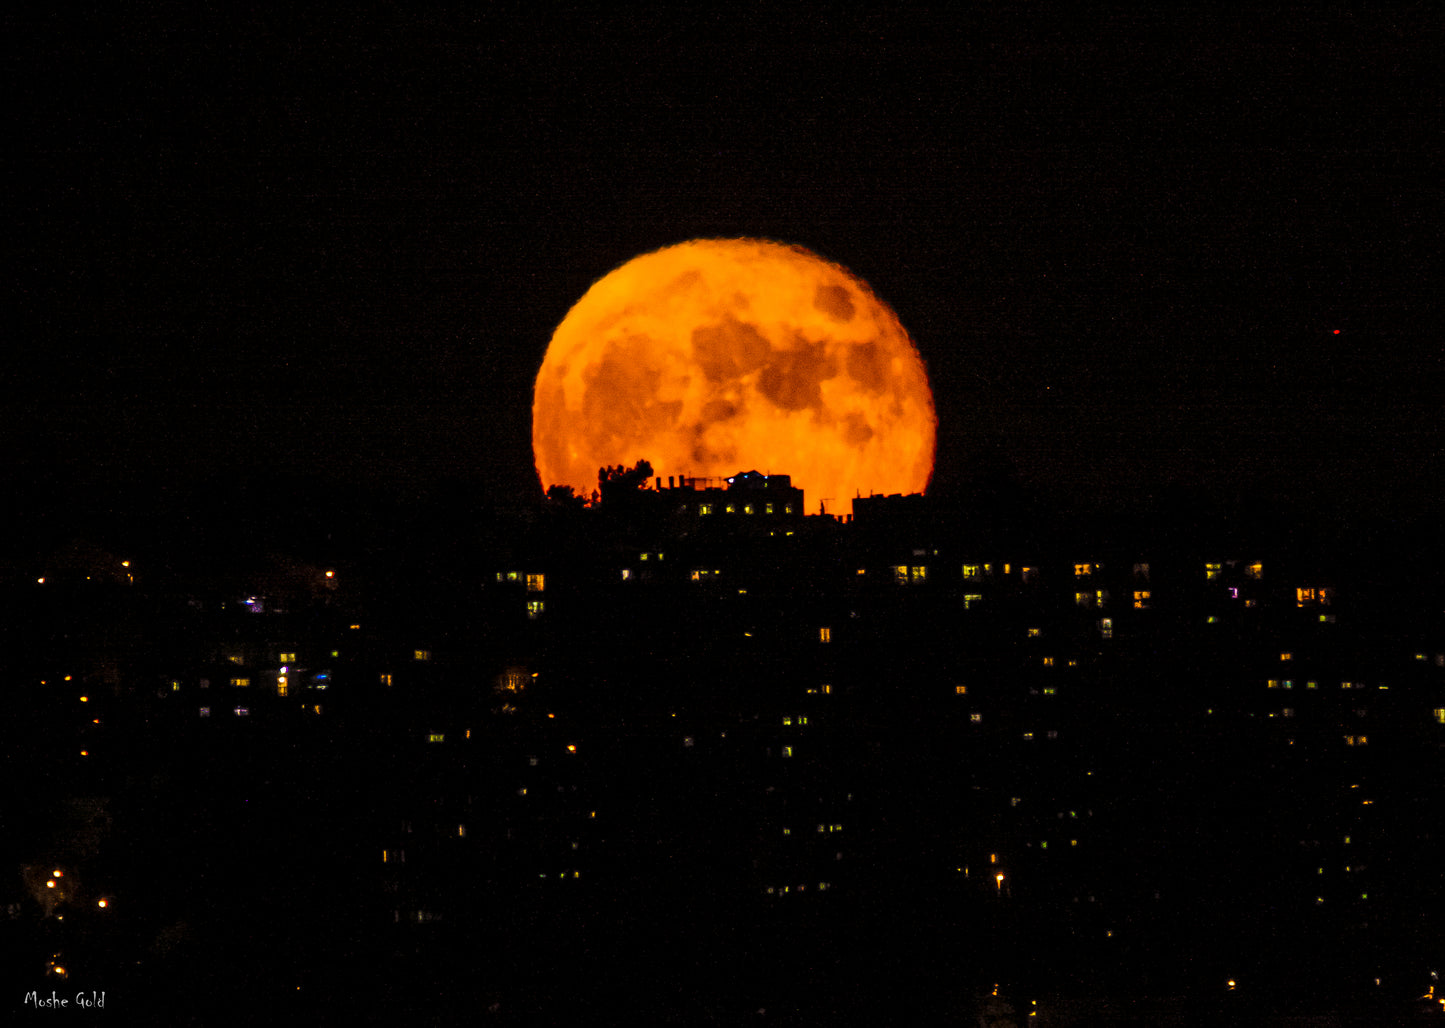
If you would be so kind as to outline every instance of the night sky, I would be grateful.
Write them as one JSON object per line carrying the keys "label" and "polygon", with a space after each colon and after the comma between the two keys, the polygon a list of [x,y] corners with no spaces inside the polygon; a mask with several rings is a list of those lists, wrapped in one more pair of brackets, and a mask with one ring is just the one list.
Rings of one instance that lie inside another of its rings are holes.
{"label": "night sky", "polygon": [[1176,485],[1211,492],[1263,490],[1294,504],[1445,513],[1440,406],[1445,374],[1436,310],[1440,274],[1441,18],[1430,4],[1385,14],[1328,5],[1273,5],[1262,15],[1152,11],[1065,18],[1034,4],[960,18],[739,4],[680,22],[541,15],[542,5],[486,5],[489,14],[444,15],[354,8],[249,19],[159,3],[60,15],[32,8],[6,17],[8,279],[3,467],[33,514],[53,503],[105,503],[129,482],[251,480],[282,474],[389,489],[445,481],[529,488],[531,387],[552,329],[592,282],[636,254],[696,236],[753,235],[802,244],[866,278],[912,333],[931,372],[941,424],[935,485],[946,489],[989,467],[1012,465],[1024,481],[1063,500],[1128,507]]}

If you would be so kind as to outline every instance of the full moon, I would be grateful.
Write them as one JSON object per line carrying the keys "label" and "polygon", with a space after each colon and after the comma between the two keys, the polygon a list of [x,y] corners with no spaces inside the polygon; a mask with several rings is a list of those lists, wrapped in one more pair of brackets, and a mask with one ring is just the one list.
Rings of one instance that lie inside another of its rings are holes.
{"label": "full moon", "polygon": [[923,492],[931,478],[937,419],[922,359],[895,314],[860,278],[803,248],[757,239],[693,240],[634,258],[597,281],[567,314],[552,336],[534,389],[533,446],[541,484],[571,486],[580,496],[592,494],[600,467],[649,461],[659,476],[722,477],[749,470],[790,475],[813,510],[823,500],[831,513],[845,510],[855,495]]}

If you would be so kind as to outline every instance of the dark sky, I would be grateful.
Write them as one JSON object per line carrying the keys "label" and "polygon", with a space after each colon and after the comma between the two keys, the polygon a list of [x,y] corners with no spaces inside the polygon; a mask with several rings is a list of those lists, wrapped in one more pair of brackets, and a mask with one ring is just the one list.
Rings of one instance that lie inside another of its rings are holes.
{"label": "dark sky", "polygon": [[1385,15],[1328,4],[1275,5],[1257,16],[1155,12],[1064,18],[1038,5],[1010,5],[1012,15],[846,14],[836,5],[786,14],[759,2],[677,22],[554,15],[552,5],[491,5],[479,16],[348,9],[245,19],[178,4],[112,4],[87,15],[26,12],[6,16],[10,277],[2,453],[11,477],[43,500],[51,481],[96,497],[127,479],[302,476],[386,486],[416,480],[525,482],[530,468],[530,388],[552,329],[591,282],[633,255],[694,236],[755,235],[802,244],[862,275],[898,312],[929,364],[940,416],[939,484],[955,483],[987,462],[1012,461],[1024,479],[1062,496],[1129,504],[1172,484],[1213,491],[1274,487],[1300,504],[1384,505],[1445,514],[1440,408],[1445,372],[1436,314],[1440,275],[1441,19],[1431,4]]}

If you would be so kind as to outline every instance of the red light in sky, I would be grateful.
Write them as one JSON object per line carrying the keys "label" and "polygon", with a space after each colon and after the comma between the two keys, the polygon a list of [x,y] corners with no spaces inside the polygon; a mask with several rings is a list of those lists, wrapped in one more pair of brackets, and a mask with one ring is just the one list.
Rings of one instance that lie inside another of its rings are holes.
{"label": "red light in sky", "polygon": [[1332,331],[1334,335],[1338,335],[1342,333],[1340,329],[1336,329]]}

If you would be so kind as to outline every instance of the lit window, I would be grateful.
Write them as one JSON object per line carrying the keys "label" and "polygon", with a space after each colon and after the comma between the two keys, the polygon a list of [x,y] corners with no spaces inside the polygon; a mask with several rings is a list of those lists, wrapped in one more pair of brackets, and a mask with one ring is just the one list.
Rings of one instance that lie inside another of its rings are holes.
{"label": "lit window", "polygon": [[784,505],[784,514],[791,514],[791,505]]}
{"label": "lit window", "polygon": [[379,676],[379,683],[384,687],[391,687],[393,683],[392,675],[389,673],[381,673]]}
{"label": "lit window", "polygon": [[538,573],[529,573],[526,577],[526,588],[528,592],[542,592],[545,588],[545,575]]}
{"label": "lit window", "polygon": [[621,569],[621,579],[625,581],[632,579],[632,573],[631,569]]}
{"label": "lit window", "polygon": [[1113,623],[1111,618],[1100,619],[1099,626],[1099,631],[1102,639],[1112,639],[1113,635]]}
{"label": "lit window", "polygon": [[544,601],[540,600],[532,600],[527,602],[527,615],[528,619],[536,620],[541,616],[544,610]]}
{"label": "lit window", "polygon": [[967,686],[960,684],[955,686],[955,691],[956,695],[967,695]]}
{"label": "lit window", "polygon": [[820,627],[819,632],[819,639],[820,643],[831,643],[831,627]]}
{"label": "lit window", "polygon": [[230,685],[234,687],[249,687],[250,683],[250,679],[247,677],[234,677],[230,679]]}
{"label": "lit window", "polygon": [[971,723],[981,723],[983,719],[982,713],[974,712],[976,713],[971,713],[970,718]]}
{"label": "lit window", "polygon": [[289,690],[289,683],[287,675],[279,675],[277,681],[277,693],[278,697],[287,697]]}
{"label": "lit window", "polygon": [[1053,686],[1047,686],[1042,689],[1043,695],[1050,696],[1057,694],[1057,688]]}
{"label": "lit window", "polygon": [[227,659],[230,663],[239,665],[244,663],[242,655],[228,655]]}
{"label": "lit window", "polygon": [[982,565],[963,565],[963,577],[968,580],[977,580],[982,578]]}
{"label": "lit window", "polygon": [[1051,656],[1044,656],[1042,660],[1043,665],[1047,667],[1052,667],[1055,663],[1055,658]]}
{"label": "lit window", "polygon": [[1027,629],[1028,638],[1038,638],[1041,634],[1041,629],[1036,627],[1032,627]]}
{"label": "lit window", "polygon": [[461,838],[466,837],[466,828],[465,824],[457,824],[457,836]]}
{"label": "lit window", "polygon": [[1316,601],[1316,592],[1314,588],[1301,587],[1297,587],[1296,591],[1297,597],[1297,606],[1303,607]]}
{"label": "lit window", "polygon": [[1084,563],[1084,564],[1074,564],[1074,573],[1076,577],[1084,577],[1093,574],[1093,564]]}
{"label": "lit window", "polygon": [[428,650],[418,649],[413,651],[414,661],[423,662],[431,660],[431,652]]}
{"label": "lit window", "polygon": [[891,566],[895,581],[899,584],[907,584],[908,578],[908,567],[905,565]]}
{"label": "lit window", "polygon": [[1435,708],[1433,711],[1434,718],[1438,723],[1445,724],[1445,708]]}
{"label": "lit window", "polygon": [[203,718],[209,718],[211,714],[211,708],[208,706],[201,706],[199,709],[199,716]]}
{"label": "lit window", "polygon": [[1075,604],[1081,607],[1086,607],[1091,605],[1093,601],[1093,594],[1089,592],[1075,592]]}
{"label": "lit window", "polygon": [[754,514],[754,508],[752,504],[745,504],[743,510],[744,514],[749,515]]}
{"label": "lit window", "polygon": [[910,575],[910,581],[915,584],[925,581],[927,576],[927,570],[926,566],[914,566],[909,569]]}
{"label": "lit window", "polygon": [[1292,652],[1282,652],[1279,659],[1282,661],[1288,661],[1292,660]]}
{"label": "lit window", "polygon": [[1246,566],[1246,573],[1249,577],[1257,580],[1262,578],[1263,572],[1263,566],[1261,562],[1254,562]]}
{"label": "lit window", "polygon": [[699,505],[699,515],[710,515],[713,511],[713,505],[709,503],[704,503]]}
{"label": "lit window", "polygon": [[765,506],[765,513],[771,516],[774,512],[773,504],[768,502]]}
{"label": "lit window", "polygon": [[428,743],[443,743],[445,738],[445,733],[433,732],[428,734]]}
{"label": "lit window", "polygon": [[1135,609],[1147,609],[1150,605],[1151,595],[1151,591],[1147,590],[1135,590],[1133,594],[1133,605]]}
{"label": "lit window", "polygon": [[1285,718],[1292,718],[1295,714],[1295,708],[1283,708],[1280,715]]}
{"label": "lit window", "polygon": [[296,663],[296,652],[281,652],[279,655],[279,663],[284,664]]}
{"label": "lit window", "polygon": [[1213,580],[1219,578],[1222,574],[1222,565],[1217,563],[1208,563],[1205,566],[1207,580]]}
{"label": "lit window", "polygon": [[1038,573],[1038,569],[1033,567],[1021,567],[1021,577],[1023,582],[1028,583],[1036,580]]}
{"label": "lit window", "polygon": [[241,706],[234,707],[233,713],[237,716],[249,716],[249,708]]}
{"label": "lit window", "polygon": [[963,599],[964,605],[964,609],[968,610],[980,605],[983,603],[984,597],[980,594],[966,594]]}
{"label": "lit window", "polygon": [[793,749],[792,745],[782,746],[782,756],[785,758],[791,758],[793,755]]}

